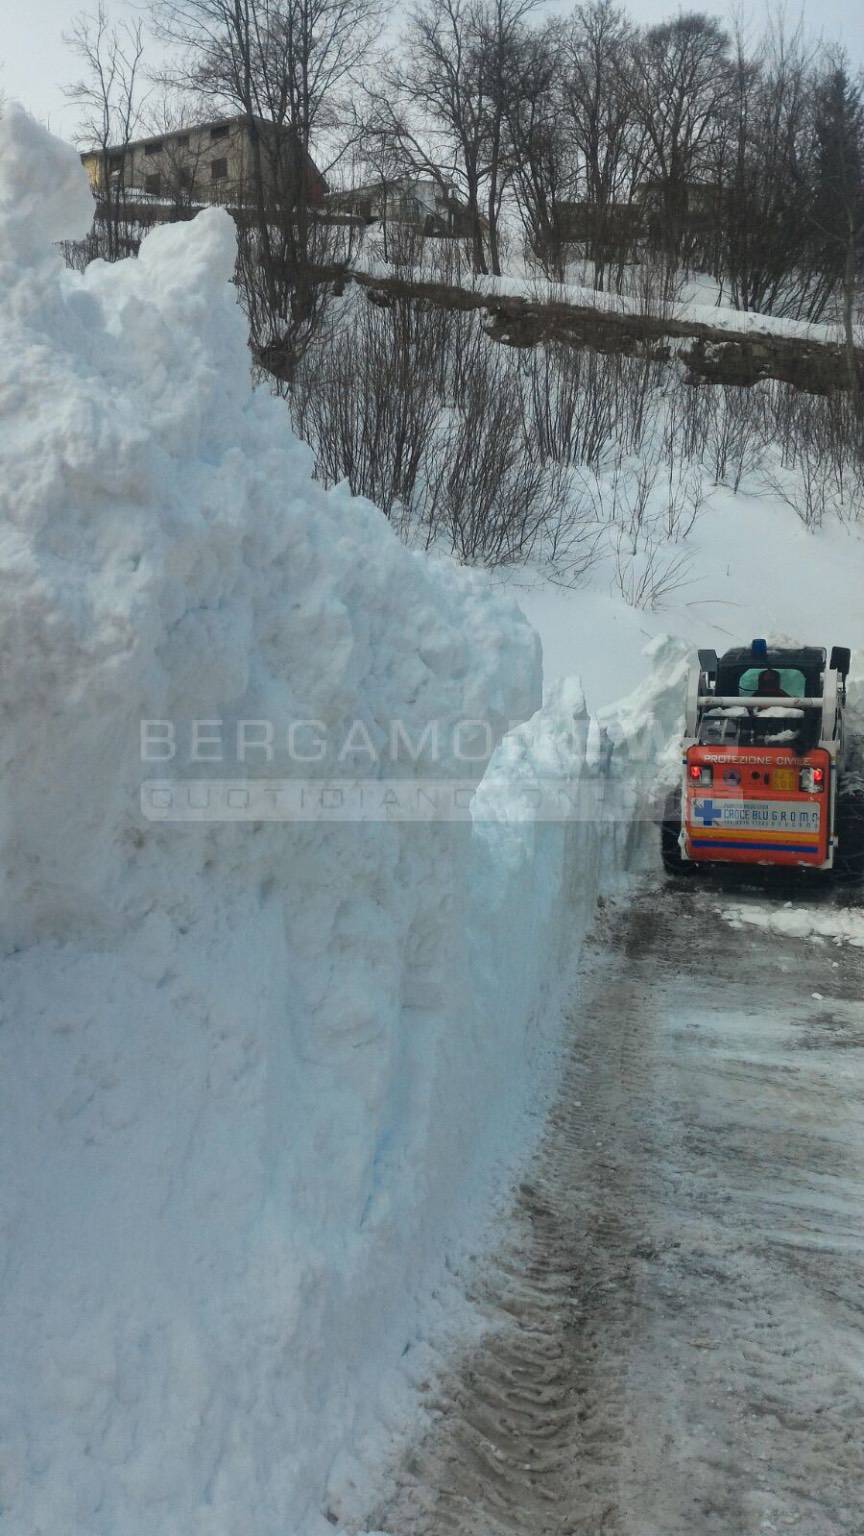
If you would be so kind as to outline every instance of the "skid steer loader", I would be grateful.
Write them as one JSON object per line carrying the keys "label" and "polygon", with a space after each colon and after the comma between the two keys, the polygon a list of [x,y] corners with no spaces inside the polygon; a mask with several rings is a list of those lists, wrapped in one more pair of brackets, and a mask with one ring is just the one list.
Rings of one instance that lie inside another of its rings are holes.
{"label": "skid steer loader", "polygon": [[715,865],[743,865],[827,871],[852,879],[864,871],[864,789],[850,768],[845,729],[846,683],[850,665],[850,650],[834,646],[828,661],[824,648],[776,648],[757,638],[750,647],[731,649],[718,658],[714,651],[700,650],[688,683],[680,782],[666,800],[661,829],[661,855],[666,873],[679,876]]}

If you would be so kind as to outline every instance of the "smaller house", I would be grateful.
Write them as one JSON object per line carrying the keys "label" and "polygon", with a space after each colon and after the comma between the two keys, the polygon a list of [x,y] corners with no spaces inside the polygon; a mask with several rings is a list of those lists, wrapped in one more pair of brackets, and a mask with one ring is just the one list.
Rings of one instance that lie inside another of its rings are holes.
{"label": "smaller house", "polygon": [[626,248],[638,239],[642,229],[642,214],[640,208],[630,203],[613,203],[602,206],[586,200],[560,202],[555,206],[552,226],[557,240],[560,244],[603,243],[611,247]]}
{"label": "smaller house", "polygon": [[468,209],[449,184],[439,182],[430,177],[409,176],[392,180],[379,180],[343,191],[331,193],[327,200],[327,209],[361,220],[365,225],[378,224],[401,225],[425,236],[449,238],[466,238],[472,234],[472,220]]}
{"label": "smaller house", "polygon": [[[723,205],[725,190],[721,184],[714,182],[690,180],[683,183],[678,190],[681,207],[681,218],[685,228],[694,233],[707,229],[716,219]],[[670,191],[669,184],[660,178],[646,180],[636,188],[634,196],[649,223],[655,223],[665,215]]]}

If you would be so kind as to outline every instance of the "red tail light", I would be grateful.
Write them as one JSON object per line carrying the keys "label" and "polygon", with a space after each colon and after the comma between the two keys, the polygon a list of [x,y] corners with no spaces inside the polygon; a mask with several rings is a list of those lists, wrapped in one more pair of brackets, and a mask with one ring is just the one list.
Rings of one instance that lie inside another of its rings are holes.
{"label": "red tail light", "polygon": [[824,788],[825,782],[825,771],[823,767],[817,766],[808,766],[801,769],[799,777],[800,791],[807,793],[821,792]]}
{"label": "red tail light", "polygon": [[699,782],[701,775],[701,768],[693,763],[689,768],[689,776],[691,780]]}

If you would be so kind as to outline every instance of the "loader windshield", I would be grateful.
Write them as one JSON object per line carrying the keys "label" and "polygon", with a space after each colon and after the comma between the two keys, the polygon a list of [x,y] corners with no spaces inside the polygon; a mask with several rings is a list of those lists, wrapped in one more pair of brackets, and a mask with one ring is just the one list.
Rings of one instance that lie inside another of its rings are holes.
{"label": "loader windshield", "polygon": [[[796,668],[782,668],[770,667],[771,671],[776,673],[779,679],[780,694],[793,699],[807,696],[807,681],[804,673]],[[753,696],[760,691],[760,677],[766,669],[764,664],[759,667],[750,667],[740,675],[738,687],[739,695],[743,697]]]}

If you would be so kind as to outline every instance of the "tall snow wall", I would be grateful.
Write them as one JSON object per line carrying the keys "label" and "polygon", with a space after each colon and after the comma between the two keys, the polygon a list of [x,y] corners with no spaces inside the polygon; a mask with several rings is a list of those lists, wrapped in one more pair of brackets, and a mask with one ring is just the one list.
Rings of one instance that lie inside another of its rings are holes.
{"label": "tall snow wall", "polygon": [[596,728],[573,690],[500,745],[482,786],[478,823],[165,821],[141,815],[141,721],[204,722],[230,736],[238,721],[313,722],[318,733],[358,721],[374,747],[397,719],[414,742],[436,720],[435,764],[411,760],[410,773],[479,778],[452,744],[461,721],[482,721],[495,742],[540,704],[538,641],[515,607],[479,577],[407,552],[372,505],[312,483],[309,451],[291,436],[283,404],[251,389],[243,321],[231,285],[235,240],[229,215],[216,209],[149,235],[137,260],[65,272],[51,243],[86,231],[93,205],[77,156],[13,107],[0,122],[0,834],[3,846],[0,973],[0,1351],[0,1519],[8,1536],[236,1536],[310,1536],[333,1529],[332,1503],[383,1445],[411,1351],[419,1358],[450,1253],[465,1253],[485,1197],[518,1153],[520,1119],[539,1069],[543,1006],[566,927],[572,946],[588,919],[604,850],[596,823],[537,827],[520,795],[547,755],[578,779],[605,772]]}

